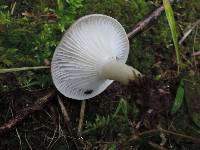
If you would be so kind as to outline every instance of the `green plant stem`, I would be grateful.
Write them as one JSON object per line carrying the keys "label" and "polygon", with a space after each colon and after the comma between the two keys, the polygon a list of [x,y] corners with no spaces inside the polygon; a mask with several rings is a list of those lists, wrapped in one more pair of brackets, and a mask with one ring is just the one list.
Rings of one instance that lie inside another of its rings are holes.
{"label": "green plant stem", "polygon": [[23,71],[30,70],[34,70],[43,69],[50,68],[50,66],[39,66],[35,67],[28,67],[14,68],[4,69],[0,69],[0,74],[4,73],[13,72]]}

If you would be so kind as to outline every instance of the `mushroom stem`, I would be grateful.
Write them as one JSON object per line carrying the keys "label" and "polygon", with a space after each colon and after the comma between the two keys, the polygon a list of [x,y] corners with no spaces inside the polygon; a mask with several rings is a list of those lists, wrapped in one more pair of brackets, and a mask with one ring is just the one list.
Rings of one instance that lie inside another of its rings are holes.
{"label": "mushroom stem", "polygon": [[135,80],[137,78],[142,76],[142,75],[139,71],[132,67],[120,62],[115,61],[117,60],[112,60],[114,61],[111,61],[103,65],[102,72],[102,76],[103,74],[104,78],[112,80],[118,81],[126,85],[128,84],[130,80]]}

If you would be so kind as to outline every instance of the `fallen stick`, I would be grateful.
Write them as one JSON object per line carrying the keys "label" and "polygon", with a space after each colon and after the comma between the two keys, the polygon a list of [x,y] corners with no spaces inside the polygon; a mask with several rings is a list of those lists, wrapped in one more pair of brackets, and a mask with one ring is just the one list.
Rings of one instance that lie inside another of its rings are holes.
{"label": "fallen stick", "polygon": [[180,39],[179,44],[180,46],[190,34],[191,32],[192,34],[192,32],[200,23],[200,19],[199,19],[187,27],[185,32],[184,33],[183,37]]}
{"label": "fallen stick", "polygon": [[49,102],[50,98],[52,98],[55,94],[56,93],[55,90],[50,90],[46,95],[42,97],[37,100],[30,106],[26,107],[21,110],[13,117],[5,123],[0,127],[0,135],[10,130],[16,126],[17,124],[21,122],[30,115],[38,111],[42,110],[45,105]]}
{"label": "fallen stick", "polygon": [[151,147],[157,150],[169,150],[165,148],[164,147],[151,141],[148,142]]}
{"label": "fallen stick", "polygon": [[186,139],[192,141],[193,143],[200,144],[200,139],[198,138],[187,135],[186,135],[172,131],[170,131],[165,129],[159,128],[161,129],[153,129],[139,133],[138,135],[134,135],[133,137],[128,140],[128,142],[131,142],[136,140],[143,136],[148,135],[152,135],[153,137],[155,133],[159,133],[160,132],[171,135],[184,139]]}
{"label": "fallen stick", "polygon": [[199,56],[200,55],[200,51],[196,51],[198,52],[195,52],[191,55],[194,57],[195,56]]}
{"label": "fallen stick", "polygon": [[0,70],[0,74],[4,73],[8,73],[21,71],[34,70],[44,69],[48,69],[51,67],[49,66],[39,66],[35,67],[27,67],[15,68],[1,69]]}
{"label": "fallen stick", "polygon": [[[158,18],[164,10],[164,6],[162,5],[155,10],[147,17],[143,20],[139,22],[134,26],[133,30],[128,33],[127,35],[129,39],[134,37],[139,33],[143,31],[151,22],[158,19]],[[175,2],[173,1],[175,0],[170,0],[171,3]]]}
{"label": "fallen stick", "polygon": [[86,103],[86,102],[84,99],[81,103],[80,116],[78,127],[78,133],[77,133],[80,138],[82,133],[83,120],[84,120],[85,109],[86,105],[85,107]]}
{"label": "fallen stick", "polygon": [[[60,106],[61,111],[63,116],[64,122],[66,124],[64,124],[66,127],[71,137],[74,137],[73,136],[72,129],[69,116],[67,110],[62,101],[60,97],[58,96],[57,95],[58,102]],[[81,149],[79,148],[77,143],[75,139],[73,138],[72,138],[72,142],[73,141],[75,145],[77,150]]]}
{"label": "fallen stick", "polygon": [[139,22],[134,26],[133,30],[128,33],[127,35],[129,39],[134,37],[139,33],[145,29],[153,20],[157,20],[157,19],[161,14],[164,10],[164,6],[163,5],[161,6],[155,10],[147,17],[143,20]]}

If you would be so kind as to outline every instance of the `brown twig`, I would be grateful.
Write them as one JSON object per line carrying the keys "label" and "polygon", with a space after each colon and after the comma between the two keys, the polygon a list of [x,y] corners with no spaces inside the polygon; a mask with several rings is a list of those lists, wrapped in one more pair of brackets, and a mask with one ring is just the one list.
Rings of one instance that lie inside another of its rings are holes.
{"label": "brown twig", "polygon": [[162,146],[151,141],[147,142],[149,143],[149,145],[155,149],[160,150],[169,150],[167,149]]}
{"label": "brown twig", "polygon": [[57,97],[58,101],[61,109],[61,111],[63,115],[65,124],[68,125],[68,124],[70,120],[68,113],[62,101],[58,95]]}
{"label": "brown twig", "polygon": [[160,132],[176,136],[182,138],[190,140],[195,143],[196,143],[200,144],[200,139],[187,135],[186,135],[172,131],[170,131],[165,129],[159,128],[161,129],[153,129],[146,131],[140,133],[132,138],[127,142],[130,142],[136,140],[142,136],[146,135],[153,134]]}
{"label": "brown twig", "polygon": [[[72,130],[70,129],[72,129],[69,116],[67,110],[62,101],[60,97],[58,95],[57,97],[60,107],[64,120],[65,125],[68,130],[71,137],[73,137],[73,135]],[[74,138],[72,138],[73,141],[75,145],[77,150],[79,150],[80,149],[77,143]]]}
{"label": "brown twig", "polygon": [[17,3],[17,1],[14,1],[11,6],[12,7],[11,10],[10,14],[13,15],[14,13],[15,8]]}
{"label": "brown twig", "polygon": [[86,101],[84,99],[81,103],[80,117],[78,127],[78,135],[81,136],[82,129],[83,123],[84,118],[85,110]]}
{"label": "brown twig", "polygon": [[199,19],[187,27],[185,32],[184,33],[183,37],[180,39],[179,44],[181,45],[190,34],[200,23],[200,19]]}
{"label": "brown twig", "polygon": [[30,115],[34,113],[35,112],[42,110],[45,105],[46,105],[48,101],[49,103],[49,99],[55,95],[55,90],[50,90],[46,95],[40,98],[30,106],[26,107],[21,110],[13,117],[1,126],[0,127],[0,135],[10,130],[15,127],[15,126],[21,122]]}
{"label": "brown twig", "polygon": [[[163,5],[159,7],[155,10],[147,17],[143,20],[139,22],[134,26],[133,30],[128,33],[127,35],[129,39],[134,37],[139,33],[143,31],[151,22],[158,19],[158,18],[164,10],[164,6]],[[172,3],[175,1],[173,0],[169,1]]]}
{"label": "brown twig", "polygon": [[159,129],[159,131],[164,133],[169,134],[182,138],[190,140],[194,142],[195,143],[196,143],[200,144],[200,139],[187,135],[182,134],[180,133],[176,133],[176,132],[163,129]]}
{"label": "brown twig", "polygon": [[196,56],[200,56],[200,51],[196,52],[195,51],[192,55],[193,57]]}

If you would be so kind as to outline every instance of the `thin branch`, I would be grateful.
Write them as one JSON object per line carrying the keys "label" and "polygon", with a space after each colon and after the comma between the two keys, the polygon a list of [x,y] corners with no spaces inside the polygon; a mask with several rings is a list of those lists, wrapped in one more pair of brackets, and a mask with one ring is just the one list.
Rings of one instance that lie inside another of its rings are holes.
{"label": "thin branch", "polygon": [[57,97],[61,110],[64,120],[64,121],[67,127],[68,123],[69,125],[70,119],[68,113],[60,97],[58,95]]}
{"label": "thin branch", "polygon": [[[159,7],[155,10],[147,17],[143,20],[139,22],[134,26],[133,30],[128,33],[127,35],[129,39],[134,37],[139,33],[143,31],[149,24],[155,20],[159,19],[158,18],[164,10],[164,6],[163,5]],[[175,1],[173,0],[169,1],[172,3]]]}
{"label": "thin branch", "polygon": [[78,134],[81,138],[82,130],[83,122],[84,118],[85,110],[86,101],[84,99],[81,103],[80,117],[78,127]]}
{"label": "thin branch", "polygon": [[196,56],[200,56],[200,51],[196,51],[198,52],[194,52],[192,55],[193,57]]}
{"label": "thin branch", "polygon": [[192,32],[200,23],[200,19],[199,19],[193,23],[187,27],[186,26],[186,31],[184,33],[183,37],[180,39],[179,44],[181,45],[190,34],[191,32],[192,34]]}
{"label": "thin branch", "polygon": [[176,136],[180,138],[191,140],[192,142],[200,144],[200,139],[198,138],[193,137],[188,135],[186,135],[172,131],[170,131],[165,129],[159,128],[161,129],[153,129],[139,133],[140,134],[136,135],[127,142],[130,142],[136,140],[142,136],[146,135],[153,134],[160,132]]}
{"label": "thin branch", "polygon": [[[60,97],[58,95],[57,97],[61,110],[64,120],[65,125],[68,130],[69,133],[72,138],[73,136],[73,134],[71,129],[72,129],[69,116],[67,110],[62,101]],[[73,137],[72,139],[75,145],[77,150],[79,150],[80,149],[75,139]]]}
{"label": "thin branch", "polygon": [[190,140],[194,142],[195,143],[196,143],[200,144],[200,139],[198,138],[193,137],[188,135],[185,135],[180,133],[176,133],[176,132],[163,129],[159,129],[159,131],[164,133],[169,134],[182,138]]}
{"label": "thin branch", "polygon": [[0,135],[10,130],[15,127],[15,126],[21,122],[30,115],[38,111],[42,110],[45,105],[49,102],[49,99],[55,95],[55,90],[52,90],[50,91],[44,96],[40,98],[30,106],[26,107],[21,110],[13,117],[1,126],[0,127]]}
{"label": "thin branch", "polygon": [[43,69],[50,68],[50,66],[38,66],[36,67],[28,67],[14,68],[4,69],[0,69],[0,75],[2,73],[15,72],[20,71],[33,70]]}
{"label": "thin branch", "polygon": [[15,3],[12,3],[11,7],[12,5],[12,8],[10,14],[13,15],[16,7],[17,1],[13,2]]}
{"label": "thin branch", "polygon": [[147,142],[149,143],[149,145],[155,149],[160,150],[167,150],[169,149],[165,148],[162,146],[151,141]]}

